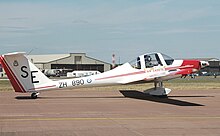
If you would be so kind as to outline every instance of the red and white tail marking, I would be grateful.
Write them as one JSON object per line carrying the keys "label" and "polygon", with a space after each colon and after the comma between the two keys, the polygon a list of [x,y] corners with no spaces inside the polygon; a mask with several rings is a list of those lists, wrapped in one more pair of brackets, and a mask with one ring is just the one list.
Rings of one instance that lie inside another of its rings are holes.
{"label": "red and white tail marking", "polygon": [[10,68],[3,56],[0,57],[2,66],[4,69],[12,85],[15,90],[15,92],[25,93],[26,92],[24,88],[19,81],[13,72]]}

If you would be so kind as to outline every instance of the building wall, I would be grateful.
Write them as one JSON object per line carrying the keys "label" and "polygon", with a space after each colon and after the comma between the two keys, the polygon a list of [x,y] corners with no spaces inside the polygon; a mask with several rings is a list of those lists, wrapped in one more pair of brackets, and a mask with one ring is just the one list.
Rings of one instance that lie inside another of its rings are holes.
{"label": "building wall", "polygon": [[44,68],[44,65],[40,63],[41,64],[37,64],[36,62],[35,66],[41,70],[45,69]]}
{"label": "building wall", "polygon": [[54,69],[65,69],[69,71],[78,70],[83,70],[88,71],[90,70],[95,71],[104,72],[104,65],[102,64],[51,64],[51,68]]}
{"label": "building wall", "polygon": [[53,69],[55,65],[56,67],[56,63],[57,64],[60,64],[60,66],[58,65],[57,66],[59,66],[59,69],[62,64],[64,64],[62,68],[66,68],[65,65],[66,64],[79,64],[84,65],[84,64],[89,66],[90,65],[87,64],[91,64],[90,67],[91,65],[96,64],[98,65],[96,66],[104,65],[104,71],[106,71],[110,70],[111,66],[111,64],[103,62],[99,60],[93,58],[87,57],[85,53],[71,53],[69,56],[59,59],[49,62],[41,63],[35,63],[35,66],[36,64],[38,68],[43,69],[52,69],[51,65],[52,66],[53,64]]}
{"label": "building wall", "polygon": [[74,61],[72,57],[70,56],[68,57],[54,61],[47,63],[44,64],[44,69],[51,69],[51,65],[54,64],[70,64],[74,63]]}
{"label": "building wall", "polygon": [[82,62],[85,64],[103,64],[104,66],[104,71],[109,71],[111,69],[111,65],[107,63],[94,59],[89,57],[83,56],[82,58]]}
{"label": "building wall", "polygon": [[202,69],[201,70],[200,72],[207,72],[211,75],[213,75],[215,73],[216,74],[220,74],[220,61],[218,59],[207,61],[209,62],[209,66]]}
{"label": "building wall", "polygon": [[3,75],[3,69],[0,63],[0,77],[3,77],[4,73]]}
{"label": "building wall", "polygon": [[6,74],[4,70],[1,65],[0,63],[0,77],[6,77]]}
{"label": "building wall", "polygon": [[0,63],[0,72],[3,72],[3,69]]}

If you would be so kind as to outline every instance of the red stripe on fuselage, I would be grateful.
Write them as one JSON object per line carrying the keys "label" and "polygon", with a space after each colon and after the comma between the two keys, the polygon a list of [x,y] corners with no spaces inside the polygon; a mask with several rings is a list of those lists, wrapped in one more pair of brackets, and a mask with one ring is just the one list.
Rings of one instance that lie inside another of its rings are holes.
{"label": "red stripe on fuselage", "polygon": [[169,67],[165,68],[165,70],[171,70],[180,69],[193,68],[195,66],[191,65],[185,65],[187,66],[183,66]]}
{"label": "red stripe on fuselage", "polygon": [[99,78],[95,80],[100,80],[107,79],[120,77],[133,75],[142,74],[146,72],[144,71],[138,71],[140,72],[136,72],[124,74],[112,76],[100,78]]}
{"label": "red stripe on fuselage", "polygon": [[1,56],[0,59],[1,57],[1,62],[4,69],[8,77],[9,78],[12,85],[15,91],[16,92],[25,93],[26,92],[22,85],[21,84],[12,71],[8,65],[5,59],[3,59],[5,58]]}
{"label": "red stripe on fuselage", "polygon": [[47,86],[35,88],[28,89],[31,90],[42,89],[55,87],[57,85],[52,85],[51,86]]}

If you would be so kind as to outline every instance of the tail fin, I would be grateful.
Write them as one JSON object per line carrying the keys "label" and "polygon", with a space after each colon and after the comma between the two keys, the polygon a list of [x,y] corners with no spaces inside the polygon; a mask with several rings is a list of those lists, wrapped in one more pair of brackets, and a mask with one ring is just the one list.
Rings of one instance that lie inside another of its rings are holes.
{"label": "tail fin", "polygon": [[0,58],[2,65],[15,91],[15,92],[19,92],[23,93],[28,92],[35,92],[38,90],[39,90],[43,89],[47,87],[52,87],[47,85],[51,85],[52,82],[53,81],[48,78],[33,64],[23,55],[26,53],[17,52],[15,53],[13,53],[2,55]]}

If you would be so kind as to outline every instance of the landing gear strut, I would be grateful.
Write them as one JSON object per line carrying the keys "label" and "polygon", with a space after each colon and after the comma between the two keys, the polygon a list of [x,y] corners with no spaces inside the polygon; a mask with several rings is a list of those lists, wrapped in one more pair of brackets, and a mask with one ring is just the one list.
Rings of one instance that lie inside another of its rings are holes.
{"label": "landing gear strut", "polygon": [[31,95],[32,100],[33,99],[36,99],[38,97],[39,93],[37,92],[33,92]]}
{"label": "landing gear strut", "polygon": [[161,81],[155,81],[154,84],[154,88],[149,89],[143,92],[150,94],[148,95],[159,96],[167,96],[171,91],[172,90],[168,88],[164,88],[163,86],[163,82]]}

